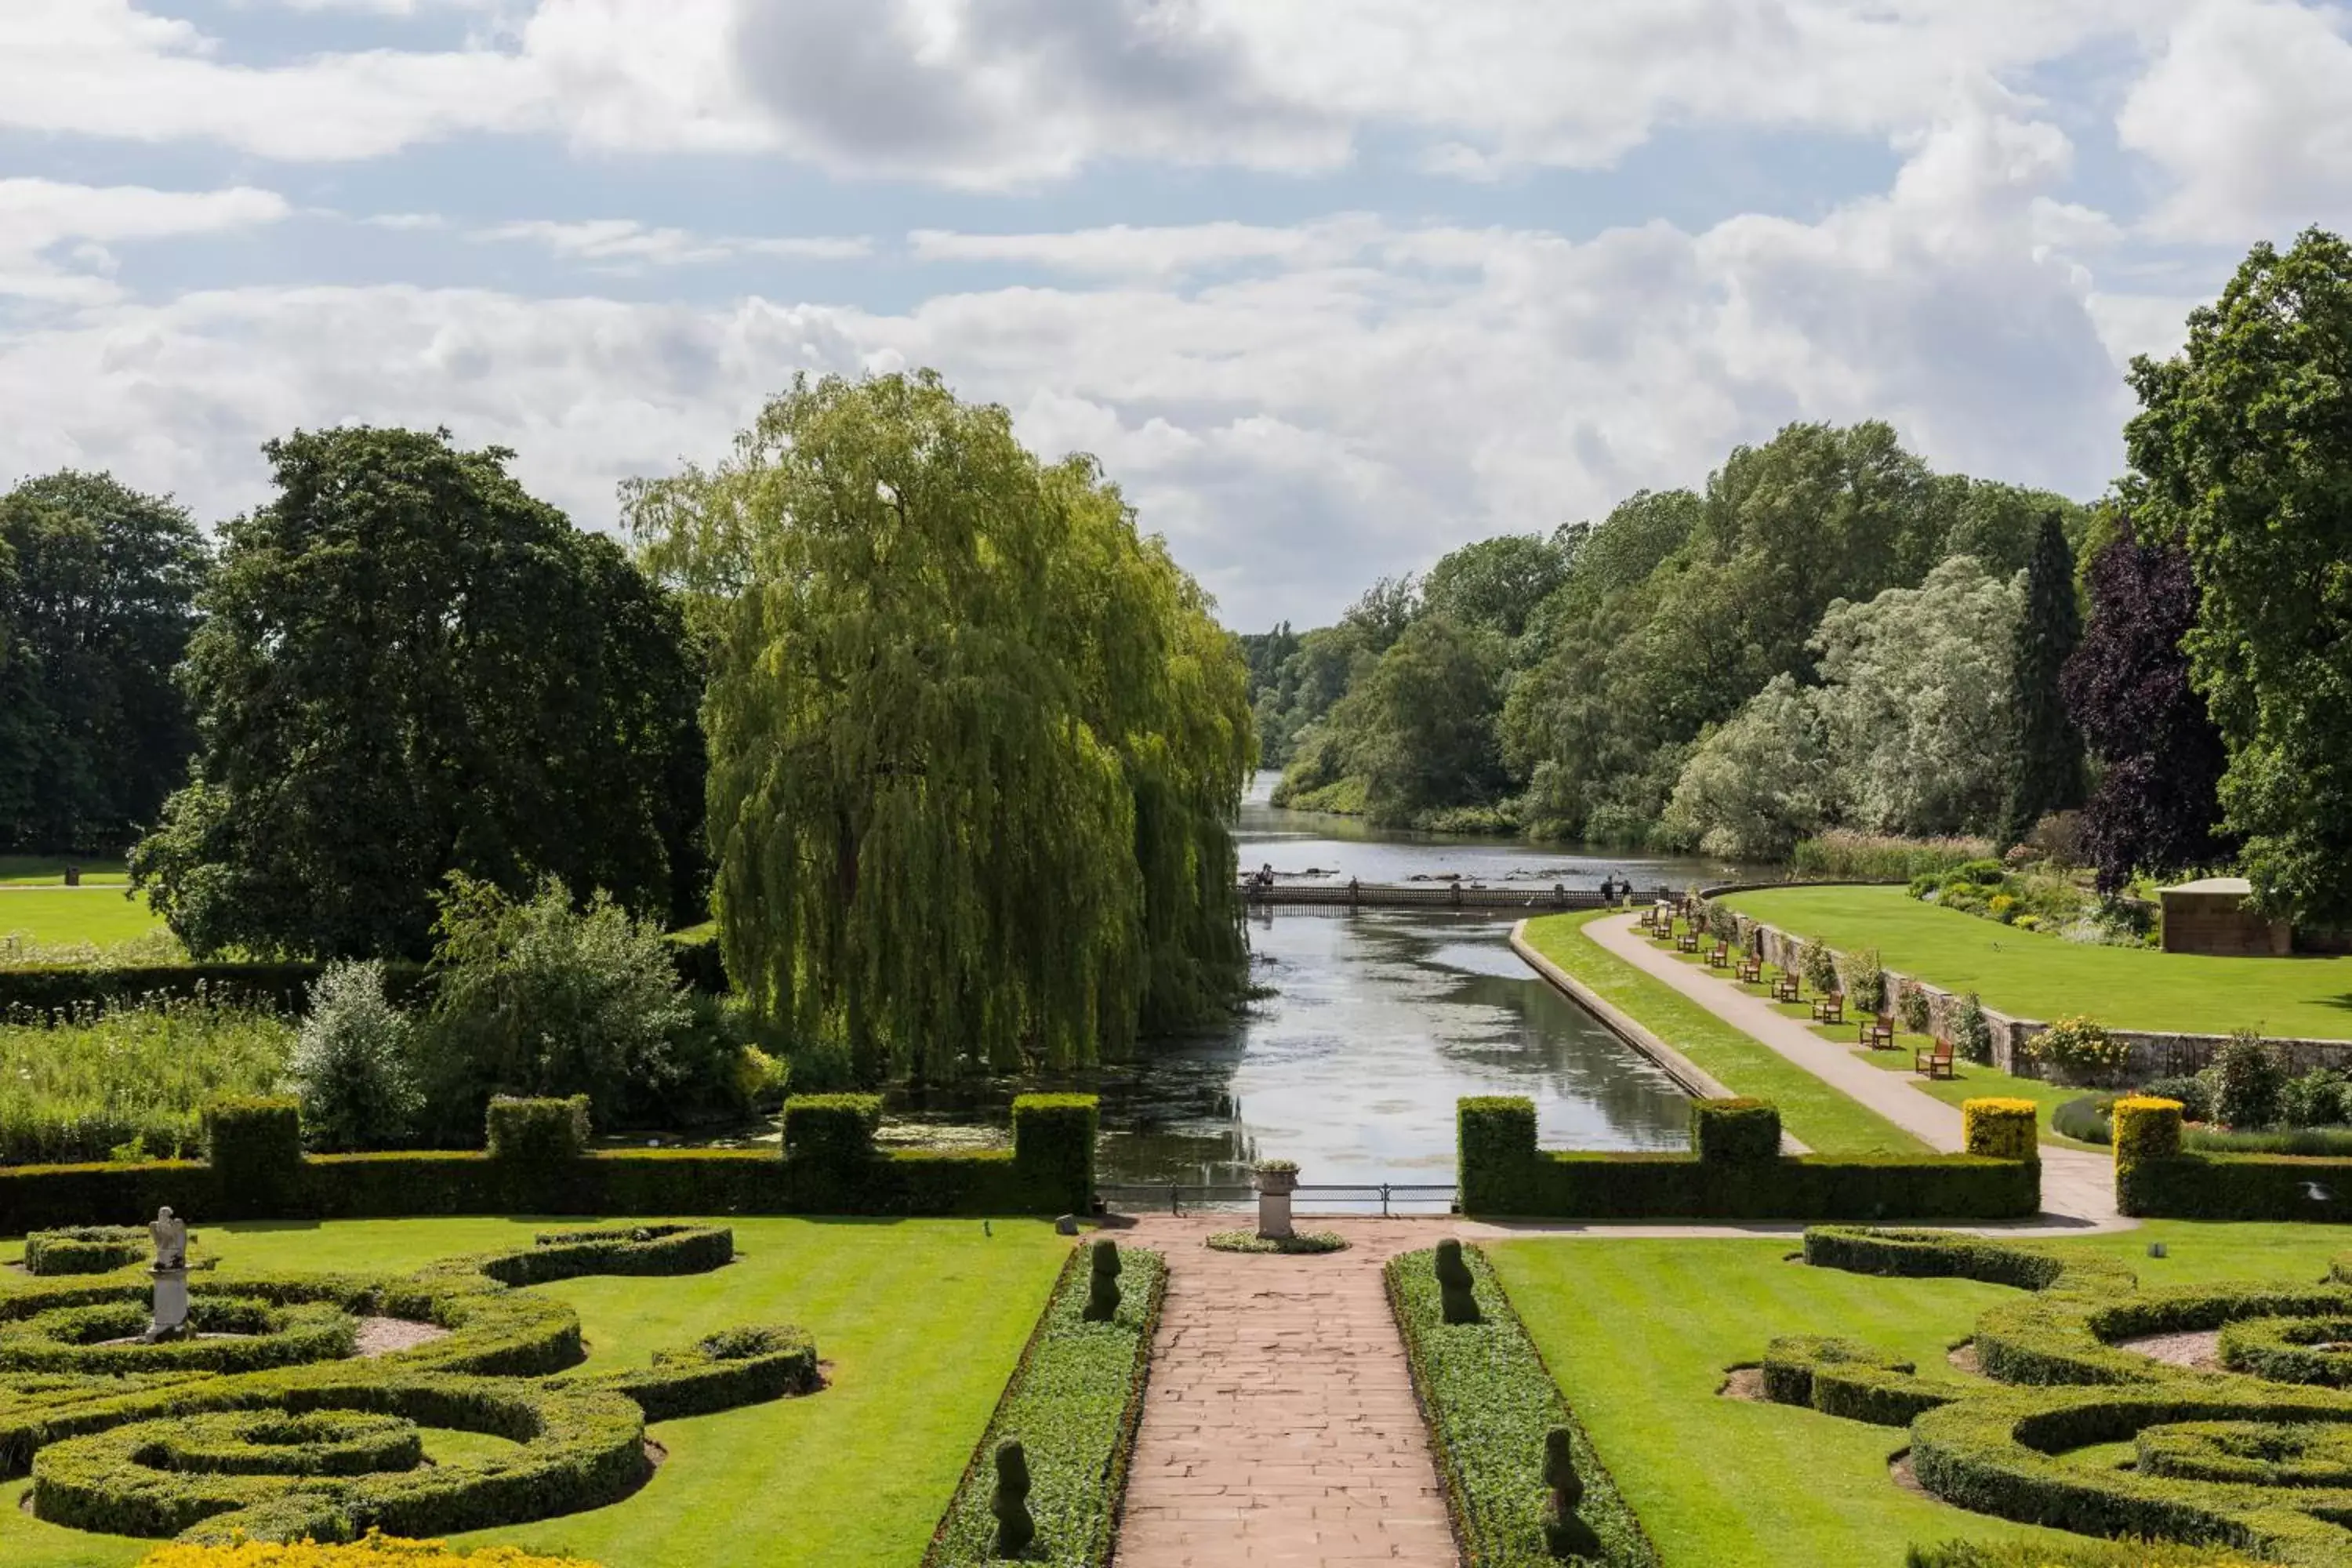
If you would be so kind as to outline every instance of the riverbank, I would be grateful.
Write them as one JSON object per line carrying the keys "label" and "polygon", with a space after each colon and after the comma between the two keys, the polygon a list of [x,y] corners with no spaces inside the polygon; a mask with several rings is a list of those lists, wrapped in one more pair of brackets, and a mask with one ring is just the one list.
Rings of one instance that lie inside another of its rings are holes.
{"label": "riverbank", "polygon": [[1597,921],[1630,918],[1597,910],[1527,921],[1522,939],[1538,952],[1658,1036],[1731,1092],[1771,1100],[1780,1108],[1784,1130],[1817,1154],[1917,1154],[1929,1150],[1926,1142],[1797,1065],[1747,1031],[1715,1015],[1674,987],[1608,950],[1592,938],[1589,929]]}

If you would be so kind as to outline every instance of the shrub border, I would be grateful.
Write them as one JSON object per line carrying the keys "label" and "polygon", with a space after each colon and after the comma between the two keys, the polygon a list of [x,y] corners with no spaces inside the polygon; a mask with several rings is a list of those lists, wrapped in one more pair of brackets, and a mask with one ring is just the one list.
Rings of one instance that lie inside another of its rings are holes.
{"label": "shrub border", "polygon": [[[1090,1247],[1073,1247],[925,1551],[920,1568],[961,1568],[971,1560],[955,1555],[950,1534],[961,1515],[987,1514],[994,1485],[993,1452],[1018,1398],[1053,1347],[1057,1317],[1068,1317],[1083,1307],[1090,1284]],[[1090,1538],[1079,1562],[1090,1568],[1108,1568],[1116,1548],[1125,1491],[1168,1285],[1169,1265],[1160,1254],[1144,1248],[1122,1247],[1122,1290],[1132,1299],[1134,1274],[1148,1269],[1152,1276],[1144,1289],[1132,1360],[1128,1366],[1129,1384],[1109,1449],[1096,1472],[1101,1479]]]}
{"label": "shrub border", "polygon": [[[1384,1289],[1404,1348],[1414,1394],[1433,1449],[1456,1543],[1465,1562],[1479,1568],[1535,1568],[1553,1563],[1541,1540],[1543,1435],[1537,1431],[1510,1458],[1507,1494],[1525,1499],[1525,1509],[1507,1523],[1495,1519],[1480,1490],[1488,1485],[1488,1454],[1457,1447],[1445,1413],[1457,1397],[1426,1336],[1471,1328],[1443,1323],[1432,1248],[1393,1256],[1382,1268]],[[1542,1425],[1567,1428],[1584,1489],[1580,1518],[1607,1525],[1602,1542],[1618,1542],[1613,1553],[1596,1560],[1611,1568],[1659,1568],[1659,1552],[1569,1404],[1479,1246],[1462,1246],[1484,1321],[1476,1327],[1495,1334],[1486,1363],[1491,1369],[1506,1369],[1515,1389],[1546,1410]]]}

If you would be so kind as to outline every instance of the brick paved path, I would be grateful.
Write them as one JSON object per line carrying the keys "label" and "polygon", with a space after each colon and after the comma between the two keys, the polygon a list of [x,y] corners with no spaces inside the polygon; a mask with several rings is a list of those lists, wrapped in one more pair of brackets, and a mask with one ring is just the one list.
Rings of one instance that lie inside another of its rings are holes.
{"label": "brick paved path", "polygon": [[1115,1561],[1118,1568],[1210,1568],[1250,1564],[1321,1565],[1415,1564],[1450,1568],[1459,1561],[1402,1347],[1381,1286],[1380,1265],[1396,1251],[1432,1245],[1440,1232],[1424,1224],[1315,1220],[1350,1236],[1350,1250],[1320,1257],[1287,1258],[1213,1253],[1201,1244],[1208,1231],[1250,1223],[1245,1215],[1145,1220],[1121,1241],[1160,1248],[1171,1259],[1170,1286],[1129,1483]]}

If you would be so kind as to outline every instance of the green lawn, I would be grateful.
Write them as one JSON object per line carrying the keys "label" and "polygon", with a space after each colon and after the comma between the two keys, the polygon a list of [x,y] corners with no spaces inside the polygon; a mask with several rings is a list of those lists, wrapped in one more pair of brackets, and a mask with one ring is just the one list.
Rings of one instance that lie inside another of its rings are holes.
{"label": "green lawn", "polygon": [[[1953,1079],[1928,1079],[1914,1076],[1917,1051],[1932,1048],[1933,1037],[1897,1030],[1893,1050],[1861,1050],[1855,1024],[1823,1026],[1812,1022],[1810,1002],[1777,1003],[1766,1002],[1775,1013],[1805,1025],[1822,1038],[1853,1049],[1857,1055],[1879,1068],[1912,1077],[1913,1086],[1957,1108],[1969,1099],[1993,1097],[2022,1099],[2034,1101],[2042,1142],[2101,1153],[2109,1152],[2105,1145],[2091,1145],[2055,1133],[2049,1118],[2054,1107],[2090,1092],[2083,1088],[2012,1076],[1990,1066],[1956,1060]],[[1776,966],[1765,965],[1759,984],[1740,989],[1766,1001],[1769,985],[1781,973]],[[1684,962],[1704,965],[1704,957],[1676,953]],[[1733,984],[1728,972],[1716,972],[1727,984]]]}
{"label": "green lawn", "polygon": [[86,943],[105,948],[129,942],[165,929],[141,897],[126,897],[120,887],[100,887],[81,889],[0,887],[0,939],[16,935],[47,948]]}
{"label": "green lawn", "polygon": [[[670,1458],[638,1494],[604,1510],[460,1538],[467,1545],[496,1542],[570,1552],[616,1568],[916,1568],[1045,1301],[1067,1247],[1045,1222],[997,1219],[990,1237],[978,1221],[878,1221],[734,1218],[738,1261],[709,1275],[649,1279],[592,1278],[537,1288],[576,1305],[595,1367],[645,1363],[651,1353],[731,1324],[792,1321],[813,1331],[830,1382],[820,1394],[654,1426]],[[199,1228],[225,1268],[406,1271],[445,1256],[515,1246],[545,1222],[454,1219]],[[12,1568],[127,1568],[152,1545],[41,1525],[17,1507],[28,1482],[0,1485],[0,1561]]]}
{"label": "green lawn", "polygon": [[[2014,1293],[1974,1281],[1872,1278],[1789,1263],[1790,1240],[1528,1240],[1486,1245],[1488,1257],[1600,1454],[1660,1549],[1666,1568],[1899,1568],[1906,1544],[1951,1539],[2055,1539],[2054,1533],[1970,1514],[1897,1489],[1886,1468],[1906,1434],[1788,1407],[1717,1397],[1727,1366],[1759,1361],[1769,1339],[1782,1333],[1843,1334],[1905,1353],[1928,1376],[1948,1371],[1944,1352],[1969,1333],[1978,1311]],[[2352,1242],[2342,1227],[2155,1222],[2137,1231],[2063,1244],[2127,1258],[2147,1284],[2270,1278],[2308,1282]],[[2140,1256],[2148,1239],[2167,1239],[2172,1257],[2159,1261]]]}
{"label": "green lawn", "polygon": [[2277,1037],[2352,1037],[2352,957],[2221,958],[2076,943],[1919,902],[1895,887],[1822,887],[1770,889],[1730,895],[1727,903],[1773,926],[1847,951],[1875,945],[1886,966],[1950,990],[1977,992],[1988,1006],[2014,1016],[2043,1019],[2084,1013],[2115,1027],[2221,1034],[2249,1026]]}
{"label": "green lawn", "polygon": [[1813,1151],[1822,1154],[1920,1153],[1927,1145],[1669,987],[1606,952],[1586,935],[1582,928],[1606,911],[1536,918],[1527,925],[1527,939],[1538,952],[1688,1057],[1694,1063],[1737,1092],[1773,1101],[1780,1110],[1784,1129]]}
{"label": "green lawn", "polygon": [[128,880],[124,863],[118,859],[78,859],[62,857],[12,856],[0,855],[0,887],[17,885],[62,886],[62,874],[68,865],[79,866],[85,884],[121,884]]}

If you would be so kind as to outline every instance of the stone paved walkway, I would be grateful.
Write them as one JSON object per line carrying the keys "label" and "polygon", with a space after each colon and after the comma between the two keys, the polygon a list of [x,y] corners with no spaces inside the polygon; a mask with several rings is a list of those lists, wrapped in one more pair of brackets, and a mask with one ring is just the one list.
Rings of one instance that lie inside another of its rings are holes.
{"label": "stone paved walkway", "polygon": [[[1939,1150],[1957,1151],[1963,1147],[1961,1111],[1916,1087],[1908,1075],[1891,1072],[1861,1058],[1845,1047],[1775,1011],[1766,999],[1734,984],[1719,973],[1687,964],[1639,936],[1630,915],[1594,921],[1583,928],[1606,950],[1660,980],[1808,1071]],[[2137,1224],[2119,1216],[2114,1203],[2112,1160],[2106,1155],[2045,1144],[2042,1151],[2044,1212],[2106,1228]]]}
{"label": "stone paved walkway", "polygon": [[1459,1562],[1438,1478],[1380,1277],[1381,1265],[1395,1252],[1430,1245],[1448,1229],[1424,1222],[1313,1221],[1348,1235],[1354,1245],[1342,1254],[1294,1258],[1213,1253],[1201,1244],[1208,1232],[1251,1223],[1244,1215],[1145,1218],[1119,1239],[1157,1248],[1171,1257],[1170,1284],[1124,1505],[1115,1559],[1118,1568],[1218,1568],[1258,1563],[1324,1568],[1409,1564],[1448,1568]]}

